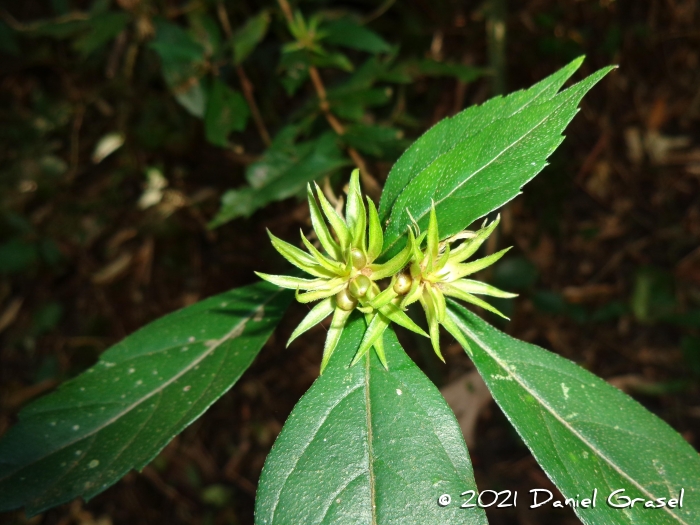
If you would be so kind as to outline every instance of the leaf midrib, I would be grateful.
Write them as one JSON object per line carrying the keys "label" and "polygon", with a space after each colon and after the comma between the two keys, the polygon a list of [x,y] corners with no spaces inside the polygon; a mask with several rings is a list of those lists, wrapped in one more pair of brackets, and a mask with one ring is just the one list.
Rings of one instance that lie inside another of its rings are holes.
{"label": "leaf midrib", "polygon": [[[487,168],[513,147],[533,132],[549,119],[553,113],[570,99],[566,97],[563,102],[557,106],[541,120],[528,130],[516,140],[511,143],[486,163],[463,179],[450,190],[445,196],[434,201],[435,207],[447,199],[466,183],[479,173]],[[414,218],[416,222],[420,222],[421,219],[426,216],[430,208],[427,208]],[[403,232],[401,232],[391,244],[382,252],[385,253],[399,241],[402,236]],[[394,207],[401,196],[416,179],[418,175],[410,181],[405,190],[400,193],[395,202]]]}
{"label": "leaf midrib", "polygon": [[[389,206],[389,216],[391,216],[391,211],[394,205],[398,200],[413,179],[419,176],[433,164],[439,160],[443,156],[448,154],[458,147],[466,139],[462,139],[454,144],[454,145],[439,155],[417,173],[396,196],[393,202]],[[515,111],[509,114],[494,120],[487,125],[490,125],[499,120],[510,118],[521,112],[530,106],[540,98],[556,82],[553,81],[546,84],[536,95],[521,106]],[[414,160],[411,168],[416,165],[417,160]],[[549,100],[555,97],[558,94],[555,92]],[[507,97],[503,98],[504,102],[507,98]]]}
{"label": "leaf midrib", "polygon": [[[281,292],[281,290],[275,292],[266,300],[255,307],[247,316],[243,318],[228,332],[223,337],[219,339],[197,358],[181,371],[139,400],[133,403],[120,412],[116,414],[102,424],[96,427],[89,432],[81,435],[44,455],[33,460],[30,464],[34,464],[45,459],[82,440],[90,437],[112,424],[153,396],[159,393],[190,371],[216,350],[239,330],[241,334],[248,321],[252,318]],[[18,472],[29,466],[29,465],[24,465],[10,472],[5,477],[0,478],[0,482],[4,481]]]}
{"label": "leaf midrib", "polygon": [[[631,482],[634,486],[651,499],[655,499],[653,494],[623,470],[621,470],[613,460],[597,449],[595,445],[588,440],[573,427],[552,407],[543,399],[540,397],[538,392],[534,389],[519,375],[514,371],[509,368],[507,364],[489,350],[490,347],[486,344],[468,327],[463,323],[459,316],[453,315],[453,319],[460,327],[464,331],[505,371],[526,391],[532,395],[550,414],[583,443],[590,448],[591,451],[606,462],[613,470],[617,472],[624,478]],[[691,525],[673,512],[667,507],[663,508],[674,518],[684,525]]]}
{"label": "leaf midrib", "polygon": [[367,352],[365,356],[365,366],[364,389],[366,408],[367,442],[368,444],[368,465],[370,492],[370,502],[372,521],[372,525],[377,525],[376,506],[376,485],[374,469],[373,439],[372,416],[371,410],[370,389],[369,381],[370,379],[370,357],[372,352]]}

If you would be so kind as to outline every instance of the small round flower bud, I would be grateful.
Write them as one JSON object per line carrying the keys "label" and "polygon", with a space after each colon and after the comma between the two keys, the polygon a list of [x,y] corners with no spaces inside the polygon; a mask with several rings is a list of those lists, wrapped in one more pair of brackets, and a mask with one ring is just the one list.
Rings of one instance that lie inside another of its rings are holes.
{"label": "small round flower bud", "polygon": [[404,273],[398,274],[395,282],[393,286],[393,289],[397,294],[402,295],[406,294],[410,289],[412,285],[412,278],[408,275]]}
{"label": "small round flower bud", "polygon": [[335,298],[336,300],[336,305],[343,310],[348,311],[353,310],[356,306],[358,301],[348,293],[348,289],[346,288],[336,294]]}
{"label": "small round flower bud", "polygon": [[361,269],[365,267],[367,262],[366,257],[361,250],[357,249],[353,249],[351,252],[352,263],[353,267],[357,269]]}
{"label": "small round flower bud", "polygon": [[359,275],[350,283],[349,290],[351,295],[357,298],[362,297],[365,295],[371,284],[370,279],[364,275]]}

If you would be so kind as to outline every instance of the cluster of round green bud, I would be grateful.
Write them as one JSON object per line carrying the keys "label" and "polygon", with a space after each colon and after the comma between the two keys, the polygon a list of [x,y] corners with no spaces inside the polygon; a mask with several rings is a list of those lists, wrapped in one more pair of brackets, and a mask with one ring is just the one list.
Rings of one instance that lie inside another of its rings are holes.
{"label": "cluster of round green bud", "polygon": [[[497,225],[499,219],[475,232],[463,231],[440,242],[435,207],[431,208],[428,229],[422,233],[417,228],[408,228],[406,246],[392,258],[380,265],[375,262],[383,251],[383,233],[377,211],[372,201],[368,199],[366,207],[359,187],[359,172],[355,169],[350,181],[344,219],[330,203],[317,185],[315,193],[308,187],[308,196],[312,225],[324,254],[301,233],[302,241],[308,253],[269,234],[273,245],[292,264],[312,275],[313,279],[257,273],[260,277],[277,285],[295,290],[297,301],[304,303],[319,301],[290,336],[288,345],[297,337],[330,315],[333,317],[324,348],[321,371],[327,366],[350,314],[357,309],[366,317],[367,329],[353,362],[358,362],[373,346],[383,366],[388,367],[384,350],[382,335],[391,322],[430,338],[436,354],[441,358],[438,326],[442,325],[468,349],[467,343],[449,316],[445,296],[469,302],[501,315],[497,310],[473,294],[507,297],[514,296],[480,282],[463,278],[497,261],[507,250],[467,263],[463,262],[477,250]],[[405,312],[407,306],[418,301],[423,306],[428,323],[429,334],[413,322]],[[389,285],[382,290],[378,283],[390,278]],[[451,245],[461,240],[457,248]]]}

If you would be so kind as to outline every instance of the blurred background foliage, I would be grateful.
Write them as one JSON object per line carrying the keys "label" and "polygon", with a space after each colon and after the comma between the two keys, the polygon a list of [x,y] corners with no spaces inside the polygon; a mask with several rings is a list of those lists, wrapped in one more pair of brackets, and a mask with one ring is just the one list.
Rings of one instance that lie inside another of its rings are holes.
{"label": "blurred background foliage", "polygon": [[[97,0],[28,0],[0,3],[0,417],[0,435],[14,420],[21,406],[92,364],[104,349],[151,319],[207,296],[254,280],[253,269],[279,274],[282,263],[267,243],[266,227],[294,243],[299,228],[309,228],[308,209],[300,197],[307,182],[317,180],[331,196],[340,195],[353,165],[362,168],[364,189],[376,199],[392,163],[413,140],[434,123],[488,97],[530,85],[581,54],[588,55],[581,76],[612,62],[621,67],[590,93],[548,168],[503,210],[502,228],[485,250],[517,246],[483,278],[521,296],[497,305],[513,319],[501,326],[511,334],[563,354],[629,392],[682,433],[697,448],[700,444],[700,39],[700,5],[694,0],[367,1]],[[182,523],[251,524],[255,486],[264,458],[292,406],[318,374],[323,327],[285,351],[282,344],[305,311],[295,308],[242,381],[205,416],[174,441],[141,475],[133,474],[88,504],[78,501],[33,518],[28,523]],[[493,403],[481,409],[472,456],[480,488],[553,488]],[[473,368],[454,341],[444,339],[449,368],[436,363],[426,345],[403,334],[409,352],[439,386],[449,386]],[[489,509],[491,523],[578,523],[570,511]],[[26,522],[20,513],[0,517],[0,522]]]}

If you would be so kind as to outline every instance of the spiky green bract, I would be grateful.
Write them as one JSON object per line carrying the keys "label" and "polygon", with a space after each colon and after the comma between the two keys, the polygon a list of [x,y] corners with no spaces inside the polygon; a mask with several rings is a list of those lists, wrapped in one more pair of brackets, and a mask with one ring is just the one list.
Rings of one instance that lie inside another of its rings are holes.
{"label": "spiky green bract", "polygon": [[[436,212],[433,204],[430,213],[428,228],[414,245],[410,269],[411,286],[398,303],[402,309],[418,300],[425,311],[431,342],[436,355],[444,362],[439,343],[439,326],[443,325],[467,349],[468,344],[452,320],[447,314],[445,296],[452,297],[478,306],[507,319],[504,315],[491,305],[475,296],[475,294],[504,298],[511,298],[517,296],[484,283],[464,278],[491,265],[500,259],[509,249],[505,249],[486,257],[465,263],[466,259],[475,253],[496,227],[500,220],[500,216],[489,225],[485,223],[477,232],[463,231],[440,242]],[[375,297],[372,304],[376,309],[388,303],[401,295],[391,286]],[[425,252],[419,248],[424,237],[426,241]],[[403,288],[407,287],[408,276],[404,276]],[[460,246],[451,246],[461,240]]]}
{"label": "spiky green bract", "polygon": [[382,264],[373,264],[380,254],[383,243],[383,233],[375,205],[368,198],[366,207],[360,190],[359,171],[355,170],[351,175],[344,217],[331,204],[317,185],[314,191],[309,184],[307,191],[312,225],[321,248],[317,248],[302,232],[301,240],[308,252],[281,240],[268,232],[275,249],[292,264],[316,278],[310,279],[288,276],[270,275],[256,272],[261,278],[281,287],[295,290],[297,300],[302,303],[322,301],[310,311],[291,336],[287,344],[332,314],[333,318],[327,335],[321,366],[322,373],[336,346],[349,315],[356,308],[365,313],[368,329],[358,353],[358,358],[373,346],[383,365],[388,366],[383,351],[381,334],[392,321],[427,337],[426,333],[412,321],[403,310],[389,300],[376,307],[370,301],[381,293],[375,281],[393,276],[406,266],[417,249],[413,232],[409,233],[406,247],[393,258]]}

